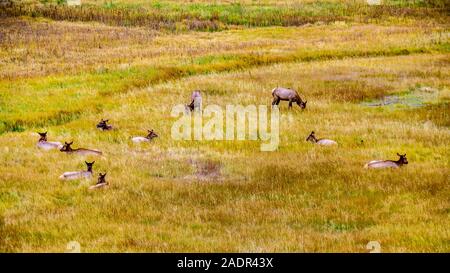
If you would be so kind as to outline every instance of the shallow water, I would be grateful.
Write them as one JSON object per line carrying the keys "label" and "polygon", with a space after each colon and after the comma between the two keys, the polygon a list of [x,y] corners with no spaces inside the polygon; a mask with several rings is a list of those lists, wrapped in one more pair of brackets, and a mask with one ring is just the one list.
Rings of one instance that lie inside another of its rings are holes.
{"label": "shallow water", "polygon": [[369,101],[362,102],[361,104],[365,106],[374,107],[393,107],[404,106],[414,108],[422,107],[427,104],[434,103],[438,102],[439,98],[439,90],[434,88],[428,87],[420,87],[401,94],[384,96],[382,99],[378,99]]}

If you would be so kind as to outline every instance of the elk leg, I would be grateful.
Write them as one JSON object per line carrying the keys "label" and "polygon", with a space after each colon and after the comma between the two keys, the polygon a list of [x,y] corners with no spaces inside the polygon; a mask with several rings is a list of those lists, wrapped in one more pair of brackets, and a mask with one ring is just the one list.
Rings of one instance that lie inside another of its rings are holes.
{"label": "elk leg", "polygon": [[289,109],[292,109],[292,105],[293,101],[291,100],[289,100]]}

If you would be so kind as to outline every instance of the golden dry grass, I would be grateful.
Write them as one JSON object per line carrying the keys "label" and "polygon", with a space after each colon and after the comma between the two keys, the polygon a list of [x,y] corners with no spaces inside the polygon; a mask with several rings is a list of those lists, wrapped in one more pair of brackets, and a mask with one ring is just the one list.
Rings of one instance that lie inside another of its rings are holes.
{"label": "golden dry grass", "polygon": [[[89,72],[124,69],[139,65],[165,66],[183,63],[201,64],[214,61],[227,61],[219,59],[248,54],[266,54],[270,57],[284,56],[298,52],[304,55],[309,53],[312,57],[320,52],[333,51],[340,53],[351,51],[390,51],[414,48],[425,48],[447,41],[447,33],[444,25],[430,25],[414,22],[396,26],[348,24],[340,22],[330,26],[314,25],[295,28],[283,28],[279,27],[269,28],[227,31],[216,33],[195,32],[187,34],[165,34],[143,28],[135,28],[113,27],[95,24],[73,23],[52,21],[8,18],[0,21],[2,39],[0,43],[0,54],[2,61],[0,68],[0,77],[5,78],[42,76],[50,74]],[[202,56],[209,56],[206,58],[197,58]]]}
{"label": "golden dry grass", "polygon": [[[156,32],[140,28],[111,27],[94,23],[74,23],[11,18],[3,21],[1,49],[0,120],[3,124],[0,142],[0,250],[10,252],[63,252],[69,241],[79,241],[82,252],[214,252],[365,252],[368,241],[380,241],[383,252],[450,252],[449,147],[450,141],[449,118],[450,79],[447,26],[414,21],[380,24],[342,24],[242,29],[214,33],[190,32],[181,34]],[[188,102],[191,90],[202,89],[205,104],[257,104],[270,105],[270,90],[276,86],[288,86],[298,89],[301,96],[308,100],[308,109],[289,112],[285,103],[281,107],[280,147],[276,152],[260,152],[260,141],[175,141],[169,136],[174,119],[169,116],[173,105]],[[400,96],[425,87],[437,90],[437,98],[418,108],[399,105],[392,107],[370,107],[362,102],[393,94]],[[74,147],[100,148],[105,154],[100,158],[71,156],[55,151],[43,152],[36,147],[37,131],[49,130],[49,140],[74,141]],[[108,171],[109,188],[92,192],[87,189],[94,181],[60,182],[57,177],[63,172],[84,169],[84,160],[95,160],[94,173]],[[396,152],[406,153],[410,163],[400,170],[367,171],[362,166],[372,159],[396,159]],[[304,140],[312,129],[319,136],[336,140],[340,146],[330,148],[318,147]],[[160,136],[151,143],[136,145],[129,139],[153,128]],[[101,133],[94,126],[102,118],[109,118],[117,130]]]}
{"label": "golden dry grass", "polygon": [[107,1],[88,1],[77,7],[66,6],[65,0],[29,0],[25,2],[14,0],[6,0],[8,4],[4,5],[2,13],[11,16],[47,17],[56,20],[81,21],[89,22],[94,21],[117,26],[138,26],[173,32],[182,32],[190,30],[211,31],[218,31],[228,29],[247,27],[288,26],[299,26],[312,23],[332,23],[338,21],[366,23],[371,22],[385,22],[394,18],[412,20],[426,20],[430,23],[446,23],[448,19],[448,8],[444,0],[430,0],[412,1],[384,0],[381,5],[371,5],[366,1],[331,1],[327,0],[307,1],[280,1],[276,3],[272,1],[261,1],[250,3],[243,1],[236,1],[232,3],[225,1],[219,1],[206,3],[185,1],[129,1],[125,0]]}

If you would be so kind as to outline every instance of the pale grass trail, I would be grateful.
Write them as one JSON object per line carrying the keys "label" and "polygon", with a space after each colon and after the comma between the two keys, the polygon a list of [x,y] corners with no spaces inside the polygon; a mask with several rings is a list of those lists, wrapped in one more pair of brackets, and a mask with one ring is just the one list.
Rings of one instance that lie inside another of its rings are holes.
{"label": "pale grass trail", "polygon": [[[280,63],[377,56],[393,56],[420,53],[447,53],[448,31],[442,26],[416,21],[393,26],[375,25],[341,24],[283,28],[278,27],[235,30],[212,33],[192,32],[181,34],[164,34],[136,28],[112,27],[93,24],[44,21],[40,19],[17,19],[4,20],[6,27],[2,29],[6,38],[0,48],[0,56],[6,56],[0,64],[0,73],[4,79],[0,80],[1,98],[5,111],[0,111],[0,132],[19,131],[45,125],[60,125],[84,117],[90,113],[99,113],[116,105],[116,101],[122,94],[166,81],[194,75],[237,70]],[[334,93],[345,93],[350,97],[364,91],[375,94],[382,94],[386,88],[381,85],[371,90],[366,89],[363,82],[346,81],[343,85],[336,84],[335,91],[325,95],[334,97]],[[271,85],[279,85],[278,78]]]}

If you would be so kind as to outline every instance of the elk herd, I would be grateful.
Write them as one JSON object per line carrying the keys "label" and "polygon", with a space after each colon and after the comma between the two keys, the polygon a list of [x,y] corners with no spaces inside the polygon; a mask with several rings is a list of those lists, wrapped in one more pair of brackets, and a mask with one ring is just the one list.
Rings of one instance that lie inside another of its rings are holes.
{"label": "elk herd", "polygon": [[[81,148],[72,148],[73,141],[62,144],[59,142],[54,142],[48,141],[47,136],[47,132],[42,133],[38,132],[40,137],[36,146],[44,150],[59,149],[59,151],[68,154],[73,154],[85,156],[99,156],[103,154],[101,151],[93,149]],[[84,171],[73,171],[65,172],[61,175],[59,177],[60,180],[68,180],[91,179],[93,176],[93,166],[96,161],[90,162],[85,161],[86,167],[87,169]],[[152,130],[148,130],[147,136],[143,137],[133,137],[132,140],[134,143],[145,142],[149,142],[154,138],[159,136]],[[99,172],[98,180],[96,184],[89,187],[89,189],[95,189],[102,188],[110,184],[106,181],[106,172],[103,174]],[[106,131],[112,130],[114,128],[108,124],[108,120],[102,120],[96,126],[99,130]]]}
{"label": "elk herd", "polygon": [[[72,148],[73,141],[64,143],[48,141],[47,136],[47,132],[42,133],[38,132],[40,137],[37,144],[38,148],[45,150],[59,149],[59,151],[68,154],[73,154],[85,156],[99,156],[103,154],[100,150],[84,148]],[[281,101],[288,101],[290,110],[292,108],[292,104],[296,103],[302,110],[306,108],[307,101],[302,100],[297,91],[288,88],[278,87],[272,90],[272,98],[273,96],[272,106],[278,106]],[[398,168],[409,163],[405,154],[396,153],[400,158],[396,161],[392,160],[377,160],[371,161],[364,165],[364,168],[371,168],[375,169],[388,168]],[[63,180],[92,179],[93,175],[93,166],[96,161],[90,162],[85,161],[87,169],[84,171],[76,171],[64,172],[59,178]],[[317,138],[313,130],[306,139],[307,142],[323,146],[334,146],[339,144],[336,141],[324,138]],[[194,90],[192,94],[190,103],[186,105],[187,111],[193,111],[197,108],[201,107],[201,101],[202,99],[200,91]],[[131,140],[134,143],[149,142],[158,136],[153,129],[147,131],[147,135],[132,137]],[[89,187],[89,189],[97,189],[110,185],[106,180],[106,173],[99,173],[97,183]],[[96,126],[97,130],[108,131],[115,129],[112,125],[108,124],[109,120],[102,119]]]}

